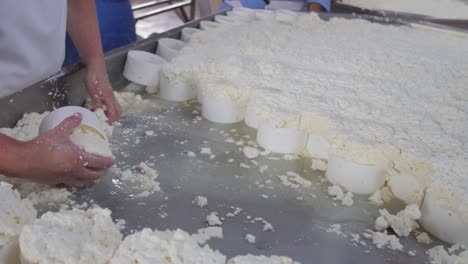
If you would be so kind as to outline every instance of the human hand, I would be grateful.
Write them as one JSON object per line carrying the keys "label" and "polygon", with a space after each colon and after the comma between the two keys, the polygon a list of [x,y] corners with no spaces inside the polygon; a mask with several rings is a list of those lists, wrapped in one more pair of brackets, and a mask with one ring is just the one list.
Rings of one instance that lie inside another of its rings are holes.
{"label": "human hand", "polygon": [[87,90],[91,98],[92,106],[92,110],[94,111],[99,108],[103,108],[105,105],[106,114],[108,118],[108,123],[110,124],[119,119],[122,113],[122,109],[114,95],[113,90],[109,82],[107,74],[104,66],[98,66],[88,65],[88,69],[85,82]]}
{"label": "human hand", "polygon": [[308,10],[311,12],[319,12],[324,11],[323,7],[318,3],[313,3],[309,4]]}
{"label": "human hand", "polygon": [[107,168],[113,165],[113,159],[99,156],[87,153],[72,142],[70,136],[74,129],[80,125],[82,119],[81,114],[75,114],[61,122],[58,126],[31,141],[22,143],[20,147],[20,150],[24,159],[14,166],[16,171],[11,175],[15,177],[29,179],[36,182],[53,185],[62,183],[68,186],[75,187],[82,187],[104,176]]}

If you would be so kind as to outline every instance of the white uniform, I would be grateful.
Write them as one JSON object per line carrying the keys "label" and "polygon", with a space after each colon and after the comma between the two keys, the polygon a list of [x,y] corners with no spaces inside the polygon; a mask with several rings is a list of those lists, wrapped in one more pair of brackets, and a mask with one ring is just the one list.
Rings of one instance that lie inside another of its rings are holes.
{"label": "white uniform", "polygon": [[40,81],[55,73],[60,69],[64,59],[65,51],[65,43],[67,0],[0,0],[0,98],[9,95]]}

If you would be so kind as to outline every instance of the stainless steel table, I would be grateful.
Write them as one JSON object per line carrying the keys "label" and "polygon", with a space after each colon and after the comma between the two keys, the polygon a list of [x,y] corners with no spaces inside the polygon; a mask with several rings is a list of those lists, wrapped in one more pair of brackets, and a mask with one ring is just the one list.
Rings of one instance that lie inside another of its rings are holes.
{"label": "stainless steel table", "polygon": [[[244,156],[237,145],[225,142],[227,136],[233,137],[236,141],[242,139],[255,141],[255,131],[241,123],[229,125],[214,124],[199,117],[199,106],[196,102],[184,103],[169,103],[150,97],[150,102],[126,113],[121,120],[121,126],[116,127],[112,143],[113,150],[120,168],[126,168],[145,160],[152,163],[159,172],[162,191],[143,198],[134,197],[139,190],[117,179],[112,171],[100,182],[73,195],[73,199],[80,202],[93,200],[98,205],[112,209],[114,218],[126,220],[125,235],[146,227],[164,229],[180,228],[191,233],[205,226],[205,217],[211,212],[218,212],[220,217],[224,217],[224,239],[214,239],[208,243],[230,257],[241,254],[287,255],[303,263],[423,263],[426,258],[424,253],[427,247],[417,243],[413,238],[401,239],[406,251],[416,249],[417,257],[411,257],[405,252],[399,252],[376,248],[366,239],[367,247],[351,242],[350,233],[359,233],[372,226],[377,213],[377,207],[367,204],[367,197],[355,197],[355,206],[343,207],[326,195],[327,184],[322,173],[311,170],[309,159],[286,160],[280,155],[271,154],[257,159],[258,165],[254,164]],[[53,77],[7,98],[0,99],[0,126],[13,125],[23,113],[49,110],[54,106],[83,103],[85,96],[83,84],[84,69],[75,64]],[[180,37],[181,27],[149,38],[114,51],[106,55],[110,79],[115,89],[120,90],[130,84],[121,75],[126,53],[131,48],[155,52],[159,37]],[[288,171],[294,171],[312,182],[312,187],[296,189],[283,185],[277,176]],[[380,23],[404,24],[400,19],[365,16],[357,16]],[[202,209],[193,205],[192,201],[197,194],[208,198],[208,206]],[[263,232],[263,222],[251,220],[260,217],[274,226],[274,232]],[[325,231],[332,224],[341,224],[344,235]],[[210,147],[215,157],[199,154],[201,147]],[[249,244],[244,238],[247,233],[257,236],[256,244]],[[225,215],[238,207],[243,209],[237,216],[229,218]],[[184,26],[197,27],[200,21],[194,21]],[[258,168],[266,164],[269,168],[262,174]],[[401,204],[391,204],[390,209],[395,210],[401,208]],[[146,136],[145,131],[154,130],[155,136]],[[196,157],[188,157],[187,150],[197,153]],[[241,167],[240,163],[249,164],[250,168]],[[336,15],[322,15],[326,19]],[[351,19],[356,16],[340,15]]]}

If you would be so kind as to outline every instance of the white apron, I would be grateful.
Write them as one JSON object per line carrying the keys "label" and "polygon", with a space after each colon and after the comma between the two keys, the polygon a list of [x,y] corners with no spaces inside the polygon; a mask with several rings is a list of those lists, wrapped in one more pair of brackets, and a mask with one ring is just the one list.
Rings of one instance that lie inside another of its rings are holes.
{"label": "white apron", "polygon": [[55,73],[60,69],[64,59],[65,51],[65,43],[67,0],[0,0],[0,97],[8,96],[18,91],[42,80]]}

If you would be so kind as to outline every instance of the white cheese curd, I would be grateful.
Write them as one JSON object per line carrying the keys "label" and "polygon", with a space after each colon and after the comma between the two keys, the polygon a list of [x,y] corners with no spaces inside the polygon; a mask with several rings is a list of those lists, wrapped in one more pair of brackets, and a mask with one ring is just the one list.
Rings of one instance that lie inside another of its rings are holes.
{"label": "white cheese curd", "polygon": [[94,208],[86,211],[77,209],[67,210],[62,210],[58,212],[48,212],[32,223],[25,226],[22,231],[20,237],[21,263],[25,264],[56,263],[108,263],[121,241],[122,237],[118,225],[113,222],[108,209]]}
{"label": "white cheese curd", "polygon": [[112,264],[126,264],[130,263],[149,264],[159,263],[184,264],[224,264],[227,258],[219,252],[211,250],[208,245],[200,246],[195,239],[185,232],[179,229],[172,231],[153,231],[150,229],[146,228],[125,238],[109,263]]}
{"label": "white cheese curd", "polygon": [[[324,21],[314,14],[297,16],[293,21],[278,21],[266,18],[275,12],[255,12],[264,18],[244,24],[225,24],[221,27],[196,34],[163,71],[170,79],[179,79],[196,85],[203,97],[225,98],[246,106],[245,123],[259,130],[256,137],[259,145],[274,152],[304,152],[315,160],[329,161],[315,168],[327,169],[326,174],[331,182],[355,193],[372,194],[387,183],[397,198],[407,203],[421,203],[426,189],[434,182],[448,185],[466,201],[468,184],[466,167],[468,135],[466,131],[468,120],[466,104],[466,90],[468,62],[463,55],[468,53],[468,38],[427,30],[336,18]],[[282,129],[287,129],[289,136],[283,136]],[[468,231],[468,226],[464,221],[463,229]],[[430,219],[436,215],[426,214]]]}
{"label": "white cheese curd", "polygon": [[208,203],[208,199],[206,197],[202,196],[196,196],[192,202],[192,204],[193,204],[201,208],[206,207]]}
{"label": "white cheese curd", "polygon": [[33,207],[32,202],[27,199],[21,199],[19,192],[11,188],[13,186],[4,182],[0,182],[0,259],[0,263],[10,263],[14,264],[20,262],[18,239],[20,233],[24,226],[33,222],[36,218],[36,211]]}

